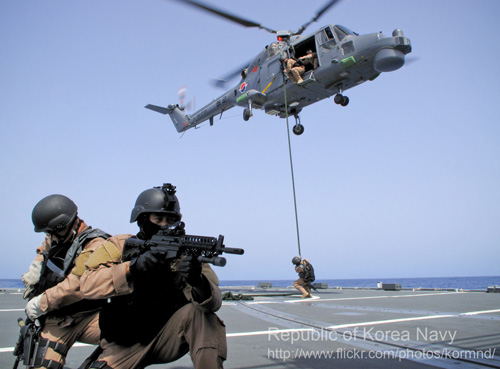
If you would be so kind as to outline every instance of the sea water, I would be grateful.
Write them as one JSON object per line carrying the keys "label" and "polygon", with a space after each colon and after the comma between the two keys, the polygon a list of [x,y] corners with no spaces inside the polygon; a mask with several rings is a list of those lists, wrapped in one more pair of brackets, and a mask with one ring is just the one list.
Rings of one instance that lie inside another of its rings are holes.
{"label": "sea water", "polygon": [[[365,279],[317,279],[315,283],[327,283],[329,287],[373,288],[377,287],[378,282],[387,283],[394,283],[401,284],[402,288],[444,289],[482,290],[486,290],[487,286],[500,285],[500,276],[476,276],[472,277],[440,277],[418,278],[387,278]],[[294,280],[226,280],[221,282],[221,286],[257,286],[259,282],[271,282],[273,287],[287,287],[292,285]]]}
{"label": "sea water", "polygon": [[[500,276],[476,276],[472,277],[451,277],[407,278],[384,278],[362,279],[318,279],[314,282],[321,283],[327,283],[329,287],[373,288],[377,287],[378,282],[387,283],[394,283],[401,284],[402,288],[445,289],[486,290],[487,286],[500,285]],[[220,286],[257,286],[259,282],[271,282],[273,287],[287,287],[292,286],[294,280],[272,280],[263,279],[259,280],[225,280],[221,281]],[[0,288],[17,289],[24,289],[24,285],[20,279],[0,279]]]}
{"label": "sea water", "polygon": [[[496,285],[500,285],[500,276],[475,276],[473,277],[456,277],[412,278],[388,278],[366,279],[318,279],[314,282],[321,283],[327,283],[329,287],[348,287],[357,288],[367,287],[376,288],[378,282],[387,283],[394,283],[401,284],[401,288],[417,288],[448,289],[458,289],[471,290],[480,289],[484,290],[489,286]],[[258,285],[258,281],[238,281],[222,281],[220,286],[247,286]],[[264,282],[271,282],[274,287],[286,287],[292,285],[293,280],[267,280]]]}

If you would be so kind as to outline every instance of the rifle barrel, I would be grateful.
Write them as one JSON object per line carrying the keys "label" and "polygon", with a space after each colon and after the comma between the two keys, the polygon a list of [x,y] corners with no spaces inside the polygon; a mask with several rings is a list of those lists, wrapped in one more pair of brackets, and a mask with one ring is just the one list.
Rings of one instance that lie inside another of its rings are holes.
{"label": "rifle barrel", "polygon": [[240,255],[244,254],[244,249],[236,248],[234,248],[224,247],[223,250],[225,253],[236,254]]}

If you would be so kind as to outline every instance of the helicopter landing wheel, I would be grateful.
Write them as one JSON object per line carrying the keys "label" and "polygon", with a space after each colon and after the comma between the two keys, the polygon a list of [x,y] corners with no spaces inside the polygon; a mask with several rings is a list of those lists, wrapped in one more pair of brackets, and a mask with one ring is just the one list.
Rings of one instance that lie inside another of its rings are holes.
{"label": "helicopter landing wheel", "polygon": [[304,131],[304,126],[302,124],[298,123],[299,124],[294,125],[292,129],[293,133],[296,135],[301,135]]}
{"label": "helicopter landing wheel", "polygon": [[334,101],[335,103],[340,105],[343,106],[347,106],[349,102],[349,98],[341,94],[337,94],[336,96],[335,94]]}
{"label": "helicopter landing wheel", "polygon": [[248,121],[252,115],[252,114],[249,108],[245,108],[243,112],[243,117],[244,121]]}

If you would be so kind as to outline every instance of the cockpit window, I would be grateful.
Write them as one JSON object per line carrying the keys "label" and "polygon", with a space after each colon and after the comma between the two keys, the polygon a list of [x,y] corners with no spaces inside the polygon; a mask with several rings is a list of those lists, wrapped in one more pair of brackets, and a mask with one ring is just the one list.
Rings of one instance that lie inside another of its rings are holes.
{"label": "cockpit window", "polygon": [[348,35],[347,33],[342,30],[337,26],[334,27],[334,28],[337,34],[339,40],[342,41],[344,37]]}
{"label": "cockpit window", "polygon": [[318,43],[325,48],[329,49],[333,49],[336,44],[336,42],[335,37],[331,28],[330,27],[326,27],[323,31],[318,34],[319,35],[318,39]]}
{"label": "cockpit window", "polygon": [[332,31],[330,27],[326,27],[325,29],[325,33],[328,39],[328,40],[333,39],[334,39],[334,36]]}

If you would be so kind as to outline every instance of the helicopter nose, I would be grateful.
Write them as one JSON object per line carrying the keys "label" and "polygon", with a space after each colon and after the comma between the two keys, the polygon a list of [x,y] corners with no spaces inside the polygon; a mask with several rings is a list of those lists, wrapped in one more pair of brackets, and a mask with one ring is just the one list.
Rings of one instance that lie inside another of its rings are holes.
{"label": "helicopter nose", "polygon": [[373,65],[374,69],[378,72],[389,72],[394,71],[402,67],[405,61],[404,54],[402,51],[393,49],[380,49],[375,55],[373,61]]}

